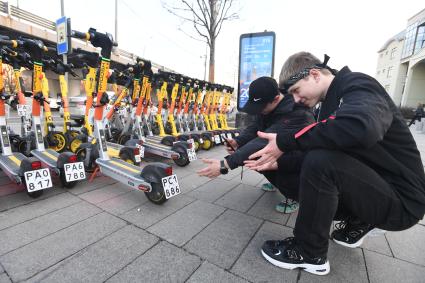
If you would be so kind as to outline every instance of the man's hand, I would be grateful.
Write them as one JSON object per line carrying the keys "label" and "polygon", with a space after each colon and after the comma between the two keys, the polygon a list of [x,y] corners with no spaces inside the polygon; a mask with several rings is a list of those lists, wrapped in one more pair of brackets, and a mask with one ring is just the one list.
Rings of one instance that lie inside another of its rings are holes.
{"label": "man's hand", "polygon": [[208,164],[208,166],[198,171],[197,170],[198,175],[203,176],[205,176],[209,178],[214,178],[220,175],[221,175],[220,170],[220,160],[212,159],[202,159],[203,162],[207,164]]}
{"label": "man's hand", "polygon": [[266,163],[262,165],[258,166],[255,165],[256,160],[246,160],[245,163],[246,167],[252,170],[259,171],[273,171],[278,169],[278,163],[276,162],[272,162]]}
{"label": "man's hand", "polygon": [[[254,168],[258,168],[262,165],[269,163],[274,164],[277,160],[283,153],[277,146],[276,140],[277,134],[275,133],[268,133],[260,132],[261,131],[257,132],[258,136],[259,137],[268,140],[268,144],[261,150],[249,156],[249,159],[254,160],[252,159],[260,158],[250,163],[250,166]],[[245,161],[245,165],[246,163],[250,161]]]}
{"label": "man's hand", "polygon": [[[225,139],[226,142],[225,143],[226,149],[229,154],[233,154],[236,149],[238,148],[238,144],[237,144],[236,140],[232,139]],[[233,146],[233,150],[232,148]]]}

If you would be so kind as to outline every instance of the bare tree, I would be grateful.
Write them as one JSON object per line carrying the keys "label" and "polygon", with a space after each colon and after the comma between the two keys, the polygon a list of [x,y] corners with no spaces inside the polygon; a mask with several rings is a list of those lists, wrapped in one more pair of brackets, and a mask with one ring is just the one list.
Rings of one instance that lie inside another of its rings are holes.
{"label": "bare tree", "polygon": [[238,18],[237,12],[232,12],[231,9],[233,3],[234,5],[234,0],[175,0],[173,4],[171,4],[163,0],[162,5],[167,11],[176,16],[185,22],[190,22],[197,34],[198,38],[190,35],[182,30],[184,33],[194,39],[200,40],[207,43],[210,51],[209,62],[209,82],[214,82],[215,60],[215,48],[216,40],[222,28],[223,22],[233,20]]}

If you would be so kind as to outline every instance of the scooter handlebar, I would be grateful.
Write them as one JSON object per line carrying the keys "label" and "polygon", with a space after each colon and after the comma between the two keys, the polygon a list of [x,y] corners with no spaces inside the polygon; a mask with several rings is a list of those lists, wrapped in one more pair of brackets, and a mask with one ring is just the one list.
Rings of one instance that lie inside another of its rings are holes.
{"label": "scooter handlebar", "polygon": [[91,36],[91,34],[87,32],[82,32],[74,30],[72,30],[71,33],[71,37],[80,39],[85,40],[90,40]]}

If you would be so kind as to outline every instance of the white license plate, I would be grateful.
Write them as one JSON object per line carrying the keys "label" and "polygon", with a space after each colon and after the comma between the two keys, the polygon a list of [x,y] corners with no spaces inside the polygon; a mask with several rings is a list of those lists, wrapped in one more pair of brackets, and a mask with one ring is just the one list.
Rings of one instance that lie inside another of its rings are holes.
{"label": "white license plate", "polygon": [[139,148],[139,154],[137,155],[135,155],[135,161],[137,162],[141,162],[141,159],[144,158],[145,148],[143,146],[139,145],[136,146]]}
{"label": "white license plate", "polygon": [[174,173],[173,175],[162,178],[162,183],[166,199],[173,197],[181,193],[181,190],[178,183],[177,177]]}
{"label": "white license plate", "polygon": [[29,171],[28,171],[24,173],[25,180],[28,192],[32,192],[45,189],[52,187],[52,182],[50,173],[49,169],[45,168],[37,170]]}
{"label": "white license plate", "polygon": [[24,105],[18,104],[17,107],[18,116],[22,117],[26,117],[28,113],[28,110],[27,105]]}
{"label": "white license plate", "polygon": [[190,162],[196,160],[197,160],[197,156],[195,150],[195,148],[193,147],[189,149],[187,149],[187,151],[188,157]]}
{"label": "white license plate", "polygon": [[193,137],[192,139],[188,139],[187,142],[192,144],[192,148],[195,148],[195,143]]}
{"label": "white license plate", "polygon": [[74,163],[68,163],[64,164],[65,177],[67,182],[82,180],[84,180],[86,178],[85,171],[84,167],[83,162],[76,162]]}
{"label": "white license plate", "polygon": [[204,142],[202,138],[199,139],[200,144],[204,144],[202,143]]}
{"label": "white license plate", "polygon": [[220,144],[221,143],[220,136],[219,135],[215,135],[214,137],[215,141],[216,144]]}

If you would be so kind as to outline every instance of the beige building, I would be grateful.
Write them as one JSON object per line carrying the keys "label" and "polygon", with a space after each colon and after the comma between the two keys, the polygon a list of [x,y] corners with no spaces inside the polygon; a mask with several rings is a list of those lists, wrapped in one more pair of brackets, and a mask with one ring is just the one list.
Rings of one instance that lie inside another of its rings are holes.
{"label": "beige building", "polygon": [[425,103],[425,9],[420,12],[409,19],[405,30],[390,38],[378,52],[378,60],[375,78],[381,83],[393,99],[396,105],[415,107],[419,103]]}

